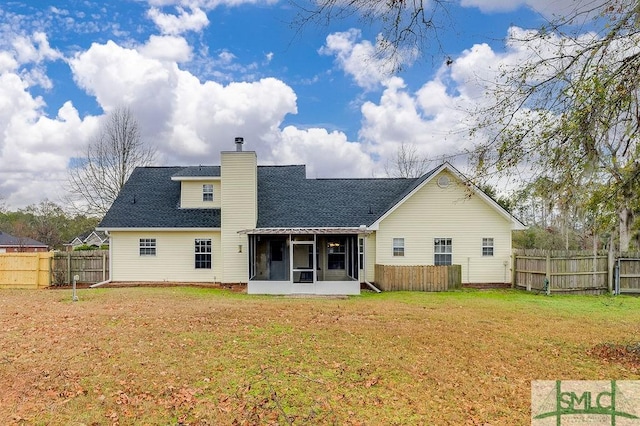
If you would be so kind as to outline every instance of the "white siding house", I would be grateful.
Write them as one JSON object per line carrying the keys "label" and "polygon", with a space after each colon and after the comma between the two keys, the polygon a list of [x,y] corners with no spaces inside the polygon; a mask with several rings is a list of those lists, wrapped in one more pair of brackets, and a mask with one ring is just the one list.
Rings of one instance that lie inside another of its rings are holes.
{"label": "white siding house", "polygon": [[[508,283],[511,257],[511,234],[515,220],[484,194],[466,184],[450,166],[445,165],[411,194],[371,226],[376,232],[376,263],[388,265],[409,265],[436,264],[436,250],[449,251],[451,253],[438,253],[442,261],[462,265],[462,283]],[[403,243],[403,252],[394,251],[394,241]]]}
{"label": "white siding house", "polygon": [[245,283],[249,293],[285,294],[296,293],[329,294],[359,294],[362,283],[376,283],[376,265],[461,265],[463,283],[506,283],[510,276],[511,232],[524,226],[446,162],[417,179],[307,179],[304,166],[258,166],[256,152],[242,150],[242,140],[236,140],[236,151],[221,153],[221,166],[165,167],[144,167],[135,170],[98,228],[110,235],[112,281]]}

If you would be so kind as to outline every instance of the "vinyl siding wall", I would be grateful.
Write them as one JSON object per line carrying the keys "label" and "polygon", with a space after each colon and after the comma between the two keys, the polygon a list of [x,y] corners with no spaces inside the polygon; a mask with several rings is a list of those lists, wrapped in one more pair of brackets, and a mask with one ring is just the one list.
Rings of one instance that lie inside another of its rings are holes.
{"label": "vinyl siding wall", "polygon": [[248,240],[246,234],[237,234],[240,230],[256,228],[257,220],[257,160],[255,152],[245,151],[247,152],[221,152],[221,205],[223,265],[223,283],[248,283]]}
{"label": "vinyl siding wall", "polygon": [[[164,231],[153,232],[115,231],[110,232],[111,238],[110,252],[111,256],[111,280],[116,281],[164,281],[187,282],[220,282],[222,269],[221,236],[219,231],[203,231],[194,232]],[[195,269],[195,242],[196,238],[210,238],[212,242],[212,269]],[[156,238],[156,256],[140,256],[139,251],[139,242],[140,238]]]}
{"label": "vinyl siding wall", "polygon": [[365,270],[361,269],[360,276],[360,281],[366,281],[373,282],[375,279],[376,248],[376,233],[364,235],[359,235],[359,238],[364,238],[365,242]]}
{"label": "vinyl siding wall", "polygon": [[[215,181],[211,180],[204,180],[200,181],[181,181],[181,208],[221,208],[221,184],[219,180]],[[212,184],[214,193],[213,201],[209,201],[207,202],[203,201],[203,184]]]}
{"label": "vinyl siding wall", "polygon": [[[462,265],[462,283],[487,283],[508,282],[510,278],[511,232],[511,222],[501,215],[491,206],[478,196],[471,196],[467,189],[450,173],[443,171],[440,175],[436,176],[380,223],[376,238],[376,263],[388,265],[434,265],[434,238],[452,238],[452,263]],[[482,238],[494,238],[494,256],[482,256]],[[404,256],[393,256],[393,238],[404,238]],[[451,184],[446,188],[440,188],[437,184],[437,178],[443,174],[448,174]]]}

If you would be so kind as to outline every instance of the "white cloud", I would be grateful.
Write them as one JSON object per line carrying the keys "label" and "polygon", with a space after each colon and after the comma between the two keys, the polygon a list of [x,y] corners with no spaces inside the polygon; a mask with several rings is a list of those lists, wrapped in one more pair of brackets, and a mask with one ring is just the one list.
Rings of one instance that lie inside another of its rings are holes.
{"label": "white cloud", "polygon": [[13,55],[7,52],[0,51],[0,74],[5,73],[3,72],[13,71],[18,68],[19,64],[15,59]]}
{"label": "white cloud", "polygon": [[461,0],[460,3],[462,7],[476,7],[485,13],[500,12],[509,12],[514,11],[522,7],[527,7],[544,16],[548,19],[553,19],[554,17],[565,16],[575,13],[580,10],[592,10],[604,4],[608,0]]}
{"label": "white cloud", "polygon": [[146,57],[144,47],[139,51],[124,48],[112,42],[96,44],[70,61],[71,68],[80,87],[94,95],[102,107],[107,111],[125,102],[138,116],[145,138],[156,143],[162,161],[182,164],[215,163],[220,150],[232,147],[234,137],[241,133],[254,143],[254,149],[260,149],[260,141],[279,133],[279,126],[287,114],[296,112],[296,96],[291,88],[279,80],[270,78],[248,83],[232,82],[226,86],[212,81],[202,82],[188,71],[180,70],[174,63]]}
{"label": "white cloud", "polygon": [[326,44],[318,52],[325,55],[335,55],[338,66],[347,74],[352,76],[358,86],[371,91],[391,76],[396,61],[405,64],[410,64],[416,57],[415,52],[403,51],[394,58],[380,51],[374,44],[367,40],[360,41],[362,36],[360,30],[353,28],[345,32],[331,33],[326,39]]}
{"label": "white cloud", "polygon": [[401,144],[414,146],[419,155],[434,160],[438,160],[470,147],[472,143],[468,136],[468,128],[469,124],[464,106],[466,101],[464,97],[447,94],[447,86],[439,79],[428,82],[415,93],[408,92],[402,79],[396,77],[388,81],[387,86],[378,103],[366,102],[362,107],[363,122],[359,135],[362,141],[367,147],[367,151],[380,159],[379,163],[383,165],[396,154],[397,150]]}
{"label": "white cloud", "polygon": [[363,150],[363,146],[358,143],[349,142],[345,134],[340,132],[329,132],[325,129],[317,128],[303,130],[288,125],[282,131],[280,140],[271,147],[270,160],[277,164],[305,164],[307,168],[307,174],[308,178],[325,177],[351,177],[355,176],[370,177],[375,165],[370,155]]}
{"label": "white cloud", "polygon": [[146,44],[139,49],[142,54],[147,57],[164,61],[173,61],[178,63],[190,61],[192,55],[192,48],[183,37],[169,36],[161,36],[151,35]]}
{"label": "white cloud", "polygon": [[[260,152],[260,158],[268,162],[273,145],[282,139],[280,126],[286,115],[297,112],[296,96],[292,89],[280,80],[267,78],[252,82],[235,82],[225,85],[210,81],[202,82],[188,71],[180,70],[174,61],[150,57],[149,43],[134,49],[124,48],[111,41],[104,44],[93,44],[88,50],[79,53],[68,61],[78,86],[94,97],[106,112],[122,104],[129,105],[138,118],[144,139],[156,147],[160,164],[217,164],[220,150],[233,149],[234,136],[245,136],[248,148]],[[46,117],[44,100],[29,93],[30,83],[20,71],[9,55],[4,51],[0,58],[5,58],[9,70],[0,74],[0,194],[11,208],[39,202],[45,197],[55,201],[60,200],[70,158],[80,156],[98,128],[99,117],[89,116],[82,118],[70,102],[65,103],[54,118]]]}
{"label": "white cloud", "polygon": [[448,159],[464,170],[467,150],[471,150],[475,144],[481,140],[483,134],[470,135],[470,131],[481,117],[472,114],[487,106],[490,99],[487,95],[488,84],[498,78],[500,67],[523,63],[530,51],[523,46],[511,46],[506,53],[501,54],[494,52],[487,44],[477,44],[464,51],[449,65],[442,65],[432,80],[426,82],[415,92],[408,91],[403,80],[397,77],[387,80],[384,84],[385,88],[378,102],[368,101],[361,106],[363,120],[359,136],[367,146],[368,151],[380,158],[383,164],[395,155],[400,144],[407,144],[415,147],[419,154],[436,162]]}
{"label": "white cloud", "polygon": [[58,201],[66,171],[68,159],[76,154],[96,128],[96,121],[92,116],[81,120],[76,110],[70,102],[65,103],[59,110],[55,118],[47,118],[42,111],[44,104],[40,98],[35,98],[27,92],[28,84],[17,74],[6,73],[0,76],[0,98],[7,102],[0,102],[0,157],[0,193],[5,199],[8,205],[20,207],[38,202],[46,198]]}
{"label": "white cloud", "polygon": [[148,15],[158,27],[163,34],[174,35],[178,35],[188,31],[193,31],[198,32],[208,25],[209,21],[205,12],[201,9],[197,7],[190,7],[190,14],[182,6],[176,7],[177,15],[162,13],[159,8],[153,7],[148,11]]}
{"label": "white cloud", "polygon": [[172,6],[193,7],[191,8],[197,7],[206,10],[210,10],[222,6],[238,6],[244,4],[274,4],[278,2],[278,0],[147,0],[151,6],[160,7]]}
{"label": "white cloud", "polygon": [[[36,202],[35,197],[44,198],[42,194],[57,193],[57,179],[53,177],[58,173],[65,170],[68,157],[82,144],[91,128],[91,120],[81,122],[75,109],[69,101],[60,109],[56,118],[48,118],[43,111],[45,105],[42,97],[34,97],[28,90],[36,84],[46,88],[51,87],[51,82],[39,65],[49,60],[56,60],[62,56],[50,46],[44,33],[35,33],[29,37],[15,37],[11,44],[15,50],[0,52],[0,100],[0,194],[6,197],[9,204],[23,201]],[[25,200],[21,199],[20,193],[25,194]],[[40,191],[36,190],[39,184]]]}
{"label": "white cloud", "polygon": [[16,59],[20,64],[33,63],[40,63],[46,60],[54,60],[62,58],[62,55],[56,50],[51,48],[45,34],[41,32],[35,32],[30,36],[19,36],[15,37],[12,44],[15,51]]}
{"label": "white cloud", "polygon": [[232,53],[226,50],[225,50],[218,54],[219,63],[222,65],[227,65],[232,63],[236,58],[236,56]]}

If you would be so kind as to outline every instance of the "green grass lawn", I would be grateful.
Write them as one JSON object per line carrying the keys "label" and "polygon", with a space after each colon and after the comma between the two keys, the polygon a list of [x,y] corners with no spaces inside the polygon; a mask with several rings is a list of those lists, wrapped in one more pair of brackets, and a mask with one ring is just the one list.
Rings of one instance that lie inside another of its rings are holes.
{"label": "green grass lawn", "polygon": [[102,425],[107,424],[181,424],[242,425],[265,424],[506,425],[529,424],[531,379],[640,379],[637,359],[595,356],[591,350],[604,344],[628,345],[640,342],[640,298],[599,296],[542,296],[513,291],[461,291],[449,293],[368,293],[348,299],[259,297],[219,290],[174,287],[79,290],[79,301],[72,304],[70,290],[0,291],[0,418],[16,424]]}

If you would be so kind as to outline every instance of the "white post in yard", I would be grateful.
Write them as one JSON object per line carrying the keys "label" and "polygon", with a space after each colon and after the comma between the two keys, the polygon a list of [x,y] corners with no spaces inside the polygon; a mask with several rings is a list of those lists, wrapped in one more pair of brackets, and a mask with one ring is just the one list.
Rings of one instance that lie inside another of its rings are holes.
{"label": "white post in yard", "polygon": [[79,275],[74,275],[73,280],[72,300],[74,302],[78,301],[78,298],[76,294],[76,283],[78,279],[79,281]]}

